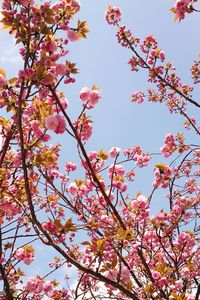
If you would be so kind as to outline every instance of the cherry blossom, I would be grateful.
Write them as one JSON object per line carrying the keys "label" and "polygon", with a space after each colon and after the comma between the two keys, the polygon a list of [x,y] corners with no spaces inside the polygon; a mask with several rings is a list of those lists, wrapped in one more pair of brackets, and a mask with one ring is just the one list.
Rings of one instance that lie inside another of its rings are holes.
{"label": "cherry blossom", "polygon": [[[79,66],[70,60],[69,44],[87,37],[88,30],[86,21],[76,20],[76,14],[81,8],[79,1],[73,0],[37,3],[33,0],[3,0],[2,5],[2,24],[19,46],[19,52],[23,61],[16,77],[12,78],[0,67],[0,107],[3,113],[0,119],[0,223],[1,227],[0,274],[3,289],[0,298],[29,300],[50,299],[68,300],[81,298],[130,299],[138,300],[157,299],[198,300],[200,293],[198,284],[200,272],[199,230],[198,226],[200,197],[200,150],[197,138],[200,134],[199,120],[195,115],[199,108],[199,101],[195,100],[194,85],[199,84],[199,59],[195,60],[191,68],[192,83],[186,84],[177,73],[175,66],[168,62],[167,54],[160,46],[156,38],[151,33],[141,39],[125,25],[121,25],[121,8],[109,6],[105,13],[106,22],[116,27],[117,42],[129,53],[128,64],[132,72],[147,72],[147,91],[134,90],[131,95],[132,105],[141,104],[145,101],[165,105],[174,118],[179,114],[183,121],[182,132],[166,132],[164,140],[156,150],[151,143],[147,150],[131,141],[131,144],[124,149],[117,146],[105,145],[98,149],[90,141],[94,128],[95,121],[92,109],[100,102],[102,95],[96,85],[82,88],[79,94],[80,100],[78,114],[72,114],[68,107],[73,106],[74,99],[67,98],[61,88],[75,85]],[[171,10],[179,21],[184,19],[187,14],[198,11],[195,7],[197,1],[177,0]],[[65,136],[67,145],[75,147],[72,159],[70,151],[63,153],[61,142]],[[58,280],[57,272],[60,268],[64,278]],[[46,256],[43,262],[39,254],[41,248]],[[149,174],[154,177],[148,183]],[[188,138],[188,128],[192,135]]]}
{"label": "cherry blossom", "polygon": [[105,18],[109,25],[116,25],[120,20],[121,22],[121,12],[119,8],[119,7],[112,6],[108,6],[108,7],[105,13]]}
{"label": "cherry blossom", "polygon": [[48,129],[53,131],[58,134],[61,134],[65,132],[66,128],[66,124],[65,120],[61,115],[57,114],[56,115],[52,115],[48,116],[45,120],[45,125],[47,128]]}

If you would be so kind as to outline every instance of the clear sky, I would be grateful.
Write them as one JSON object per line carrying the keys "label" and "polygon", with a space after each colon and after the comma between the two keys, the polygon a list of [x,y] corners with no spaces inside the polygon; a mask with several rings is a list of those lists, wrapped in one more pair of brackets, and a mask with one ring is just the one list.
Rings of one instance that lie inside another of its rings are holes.
{"label": "clear sky", "polygon": [[[127,63],[132,54],[129,50],[118,45],[115,35],[115,29],[104,21],[104,11],[109,4],[121,7],[122,13],[122,24],[126,24],[140,38],[152,33],[158,39],[159,45],[166,53],[166,57],[177,67],[177,71],[186,82],[190,80],[189,70],[193,60],[199,53],[199,16],[194,14],[187,17],[185,21],[180,23],[174,22],[173,16],[169,11],[175,1],[168,0],[81,0],[81,12],[75,17],[74,22],[78,19],[87,20],[90,31],[87,39],[79,42],[71,43],[70,48],[69,59],[77,64],[80,74],[76,76],[77,83],[65,87],[65,93],[69,101],[69,112],[75,119],[81,108],[79,97],[79,92],[83,86],[91,87],[94,83],[102,90],[102,101],[89,113],[94,121],[94,134],[87,144],[87,150],[98,150],[102,148],[108,150],[113,146],[118,146],[122,149],[140,144],[145,152],[158,152],[163,142],[164,136],[169,132],[175,133],[182,130],[183,119],[175,115],[171,115],[163,105],[146,103],[142,105],[131,104],[131,93],[136,90],[145,90],[147,86],[145,72],[132,73]],[[6,70],[8,77],[17,75],[20,64],[20,58],[12,38],[8,38],[8,33],[0,30],[0,67]],[[133,191],[147,193],[151,190],[153,178],[152,169],[147,175],[144,168],[138,183],[134,183]],[[74,145],[70,139],[56,136],[56,140],[63,143],[64,164],[67,160],[74,159]]]}

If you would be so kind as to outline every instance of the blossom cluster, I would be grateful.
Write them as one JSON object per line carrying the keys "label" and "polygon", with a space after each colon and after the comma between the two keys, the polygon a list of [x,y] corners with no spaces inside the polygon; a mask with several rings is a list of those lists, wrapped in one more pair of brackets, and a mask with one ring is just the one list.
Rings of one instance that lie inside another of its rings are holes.
{"label": "blossom cluster", "polygon": [[176,151],[177,147],[175,139],[175,136],[172,134],[167,134],[164,140],[164,144],[160,149],[161,153],[162,151],[163,156],[167,158],[168,157],[171,155]]}
{"label": "blossom cluster", "polygon": [[83,107],[90,109],[94,108],[94,107],[99,101],[101,97],[100,92],[95,86],[91,89],[84,87],[80,92],[80,99],[81,99],[83,103]]}
{"label": "blossom cluster", "polygon": [[65,132],[66,128],[66,122],[63,116],[62,116],[58,114],[54,114],[56,115],[51,115],[46,118],[45,119],[45,125],[48,130],[52,130],[53,131],[57,134],[61,134]]}
{"label": "blossom cluster", "polygon": [[114,6],[108,6],[108,7],[105,13],[105,18],[109,25],[114,25],[119,24],[117,23],[121,21],[121,12],[119,8]]}
{"label": "blossom cluster", "polygon": [[24,262],[25,264],[30,265],[31,263],[34,259],[34,253],[35,251],[33,247],[28,245],[22,248],[18,248],[15,253],[15,257],[19,260]]}
{"label": "blossom cluster", "polygon": [[70,300],[70,297],[68,292],[67,289],[61,288],[62,289],[56,288],[57,283],[52,281],[44,281],[41,277],[37,276],[38,277],[29,277],[26,285],[25,288],[26,294],[27,292],[29,296],[25,299],[31,299],[35,300],[42,299],[44,294],[50,299],[53,299]]}
{"label": "blossom cluster", "polygon": [[155,165],[154,174],[155,178],[153,183],[153,187],[155,188],[159,188],[157,187],[161,186],[161,188],[167,188],[169,185],[170,180],[171,176],[171,171],[170,167],[164,164],[157,164]]}
{"label": "blossom cluster", "polygon": [[151,156],[147,153],[142,152],[142,150],[140,146],[135,146],[135,147],[124,150],[124,154],[128,159],[132,159],[138,167],[142,168],[143,167],[148,166],[151,159]]}
{"label": "blossom cluster", "polygon": [[186,14],[187,13],[191,13],[193,10],[193,3],[197,2],[199,0],[176,0],[175,4],[171,10],[175,15],[178,20],[180,21],[184,19]]}

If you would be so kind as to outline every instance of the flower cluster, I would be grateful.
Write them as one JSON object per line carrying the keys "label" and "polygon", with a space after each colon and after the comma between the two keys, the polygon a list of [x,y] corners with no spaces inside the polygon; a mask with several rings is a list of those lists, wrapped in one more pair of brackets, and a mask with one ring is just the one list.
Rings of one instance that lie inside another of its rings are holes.
{"label": "flower cluster", "polygon": [[113,165],[109,166],[108,171],[108,175],[111,180],[112,187],[114,187],[118,188],[121,192],[125,192],[126,191],[128,186],[126,182],[124,182],[125,180],[124,173],[125,175],[125,170],[123,166],[115,164],[116,165]]}
{"label": "flower cluster", "polygon": [[161,188],[167,188],[169,186],[169,182],[171,177],[171,170],[168,165],[162,164],[156,164],[154,169],[154,173],[155,179],[154,178],[153,187],[155,188],[159,188],[157,187],[161,186]]}
{"label": "flower cluster", "polygon": [[155,50],[158,46],[158,43],[156,39],[153,35],[147,35],[144,39],[140,46],[141,51],[145,54],[148,54],[150,50],[151,49]]}
{"label": "flower cluster", "polygon": [[80,38],[76,30],[70,29],[67,31],[67,36],[68,40],[74,42],[74,41],[78,41]]}
{"label": "flower cluster", "polygon": [[15,252],[14,256],[19,260],[24,262],[24,263],[28,265],[31,264],[31,263],[34,259],[35,258],[34,253],[35,251],[33,247],[28,245],[21,248],[18,248]]}
{"label": "flower cluster", "polygon": [[6,73],[4,72],[5,71],[0,68],[0,89],[4,88],[6,86],[7,82],[6,77]]}
{"label": "flower cluster", "polygon": [[67,189],[70,194],[74,196],[77,196],[82,197],[83,195],[87,195],[92,190],[92,186],[90,182],[88,181],[79,180],[75,180],[75,182],[72,182],[69,184]]}
{"label": "flower cluster", "polygon": [[119,8],[114,6],[108,6],[108,7],[105,13],[105,18],[106,20],[109,25],[114,25],[118,24],[121,20],[121,12]]}
{"label": "flower cluster", "polygon": [[176,151],[177,147],[175,139],[175,136],[173,134],[169,133],[170,134],[167,134],[164,140],[164,144],[160,149],[161,153],[162,151],[163,156],[167,158],[168,157],[174,153]]}
{"label": "flower cluster", "polygon": [[145,99],[145,94],[142,92],[134,91],[132,94],[131,98],[132,102],[139,104],[143,103]]}
{"label": "flower cluster", "polygon": [[114,177],[115,176],[123,176],[125,172],[124,167],[121,165],[111,165],[108,169],[108,174],[110,179]]}
{"label": "flower cluster", "polygon": [[75,171],[77,167],[76,164],[71,161],[68,161],[65,166],[65,170],[68,172],[73,171]]}
{"label": "flower cluster", "polygon": [[119,156],[120,152],[121,154],[121,149],[118,147],[112,147],[109,152],[110,157],[114,158],[118,156]]}
{"label": "flower cluster", "polygon": [[64,118],[64,117],[59,114],[54,114],[56,115],[51,115],[47,117],[46,117],[45,121],[45,125],[48,130],[52,130],[53,131],[57,134],[61,134],[65,132],[66,128],[66,122]]}
{"label": "flower cluster", "polygon": [[142,150],[140,146],[135,146],[135,147],[124,150],[124,155],[130,160],[134,160],[136,165],[141,168],[145,166],[148,166],[149,162],[151,158],[151,156],[147,153],[142,152]]}
{"label": "flower cluster", "polygon": [[192,6],[194,2],[197,2],[197,0],[176,0],[175,4],[173,8],[171,10],[175,15],[178,20],[180,21],[184,19],[185,18],[185,14],[187,13],[191,13],[193,10],[193,6]]}
{"label": "flower cluster", "polygon": [[[92,151],[88,153],[88,158],[89,162],[93,169],[95,173],[98,172],[104,167],[105,163],[105,162],[108,158],[108,156],[106,152],[103,149],[98,152],[96,151]],[[89,169],[88,163],[84,160],[82,162],[83,167],[87,170]]]}
{"label": "flower cluster", "polygon": [[192,77],[194,84],[196,84],[200,83],[200,60],[195,60],[193,64],[191,69]]}
{"label": "flower cluster", "polygon": [[130,30],[125,28],[127,27],[124,25],[119,27],[116,34],[117,38],[119,44],[121,44],[121,46],[125,47],[129,47],[129,45],[131,42],[132,38],[132,34]]}
{"label": "flower cluster", "polygon": [[83,141],[87,141],[90,137],[92,134],[93,127],[92,126],[92,122],[89,117],[86,116],[86,114],[82,114],[78,120],[76,122],[75,120],[74,126],[76,130],[76,132],[79,138]]}
{"label": "flower cluster", "polygon": [[137,198],[132,200],[130,206],[130,207],[132,211],[135,215],[136,220],[138,221],[142,221],[141,224],[149,215],[149,203],[148,198],[143,195],[138,195]]}
{"label": "flower cluster", "polygon": [[47,142],[50,138],[50,136],[49,135],[44,133],[41,129],[37,120],[33,120],[32,122],[31,120],[31,127],[33,131],[34,135],[36,138],[41,140],[45,142]]}
{"label": "flower cluster", "polygon": [[83,103],[83,107],[90,109],[94,108],[94,107],[99,101],[101,97],[99,89],[98,89],[94,86],[93,85],[92,89],[85,87],[80,91],[80,99],[81,99]]}
{"label": "flower cluster", "polygon": [[41,277],[37,276],[38,277],[29,277],[27,283],[25,287],[25,292],[29,294],[29,298],[26,299],[34,299],[32,300],[42,299],[44,294],[50,299],[70,300],[70,298],[67,290],[63,288],[64,289],[60,289],[56,288],[57,283],[54,281],[43,281],[45,280]]}

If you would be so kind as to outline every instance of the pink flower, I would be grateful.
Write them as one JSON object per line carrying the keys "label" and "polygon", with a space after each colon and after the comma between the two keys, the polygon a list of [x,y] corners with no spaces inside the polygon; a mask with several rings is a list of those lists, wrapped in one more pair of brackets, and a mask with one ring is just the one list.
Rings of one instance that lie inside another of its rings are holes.
{"label": "pink flower", "polygon": [[41,136],[41,141],[46,142],[50,140],[51,139],[50,135],[46,134],[43,134],[42,138]]}
{"label": "pink flower", "polygon": [[70,161],[66,163],[65,170],[68,172],[77,170],[76,169],[76,164],[75,164],[71,161]]}
{"label": "pink flower", "polygon": [[1,73],[0,76],[0,87],[4,87],[5,86],[7,82],[5,78]]}
{"label": "pink flower", "polygon": [[128,186],[127,182],[126,184],[125,182],[121,188],[121,192],[125,192],[127,190]]}
{"label": "pink flower", "polygon": [[78,187],[77,187],[76,183],[70,183],[68,187],[68,192],[72,195],[76,195],[78,191]]}
{"label": "pink flower", "polygon": [[94,87],[91,89],[87,88],[89,87],[84,87],[80,92],[80,99],[84,102],[86,102],[82,105],[88,109],[90,109],[94,108],[95,104],[97,104],[99,101],[101,97],[100,91],[96,88]]}
{"label": "pink flower", "polygon": [[52,170],[50,170],[49,174],[54,177],[57,178],[59,178],[60,174],[59,174],[58,170],[54,169]]}
{"label": "pink flower", "polygon": [[149,162],[151,158],[149,154],[141,153],[143,154],[138,155],[137,153],[134,157],[135,162],[136,160],[136,165],[141,168],[145,166],[148,166]]}
{"label": "pink flower", "polygon": [[186,277],[190,275],[190,271],[187,267],[183,267],[180,272],[182,276],[186,276]]}
{"label": "pink flower", "polygon": [[120,154],[121,150],[119,147],[112,147],[109,152],[109,155],[113,158],[114,158]]}
{"label": "pink flower", "polygon": [[3,147],[5,138],[2,132],[2,126],[0,126],[0,152],[2,148]]}
{"label": "pink flower", "polygon": [[169,185],[170,178],[171,174],[171,170],[170,167],[164,164],[156,164],[154,170],[154,174],[155,178],[153,183],[153,187],[155,188],[159,188],[157,187],[161,186],[161,188],[167,188]]}
{"label": "pink flower", "polygon": [[167,134],[164,140],[164,144],[160,149],[161,153],[162,151],[163,156],[167,158],[168,157],[171,155],[176,151],[177,147],[175,142],[175,138],[173,134],[169,133],[170,134]]}
{"label": "pink flower", "polygon": [[98,103],[99,99],[101,98],[100,91],[96,89],[92,89],[90,95],[90,101],[89,99],[90,105],[91,105],[93,106]]}
{"label": "pink flower", "polygon": [[159,56],[161,61],[164,62],[165,58],[165,52],[161,50]]}
{"label": "pink flower", "polygon": [[6,10],[10,10],[11,8],[10,0],[9,1],[7,0],[3,0],[2,7],[2,8]]}
{"label": "pink flower", "polygon": [[124,167],[121,165],[112,165],[108,168],[108,172],[109,178],[112,178],[114,176],[123,176],[125,172]]}
{"label": "pink flower", "polygon": [[46,281],[44,284],[43,289],[44,289],[44,293],[45,291],[46,293],[52,290],[53,288],[53,286],[51,282],[50,281]]}
{"label": "pink flower", "polygon": [[55,224],[54,224],[50,219],[49,222],[44,222],[42,225],[43,228],[48,231],[52,234],[55,234],[57,229]]}
{"label": "pink flower", "polygon": [[145,207],[148,203],[148,201],[147,197],[144,196],[144,195],[140,195],[137,197],[137,201],[140,203],[140,207]]}
{"label": "pink flower", "polygon": [[30,0],[20,0],[20,3],[25,6],[27,6],[30,2]]}
{"label": "pink flower", "polygon": [[54,114],[56,115],[51,115],[46,118],[45,121],[45,125],[47,128],[48,129],[53,131],[58,134],[59,133],[61,134],[65,132],[66,127],[66,123],[65,118],[58,114]]}
{"label": "pink flower", "polygon": [[125,171],[123,166],[121,165],[115,165],[115,171],[118,176],[123,176]]}
{"label": "pink flower", "polygon": [[25,264],[30,265],[31,263],[34,259],[34,249],[30,246],[25,246],[22,248],[18,248],[15,252],[14,256],[19,260],[23,261]]}
{"label": "pink flower", "polygon": [[148,53],[150,48],[155,49],[157,48],[158,43],[154,36],[153,35],[149,35],[145,37],[143,42],[140,46],[141,49],[143,53],[147,54]]}
{"label": "pink flower", "polygon": [[77,32],[75,30],[69,29],[67,32],[67,37],[71,42],[76,41],[80,40],[79,39],[79,36]]}
{"label": "pink flower", "polygon": [[[123,264],[120,270],[121,271],[118,271],[115,269],[111,269],[107,272],[106,277],[107,275],[107,278],[114,280],[118,278],[118,276],[123,283],[127,283],[130,279],[130,273],[128,269],[127,269]],[[119,273],[117,272],[120,272],[120,276],[119,277]],[[119,270],[119,268],[117,269]]]}
{"label": "pink flower", "polygon": [[91,91],[88,87],[84,87],[80,92],[80,99],[84,102],[85,102],[89,101],[90,97],[90,91]]}
{"label": "pink flower", "polygon": [[60,115],[56,115],[59,123],[58,124],[57,128],[55,129],[57,130],[54,130],[55,133],[60,134],[64,133],[66,129],[66,122],[64,118],[65,117],[63,117]]}
{"label": "pink flower", "polygon": [[67,66],[64,64],[57,64],[56,67],[56,71],[57,75],[61,75],[62,76],[66,75],[66,74],[68,70]]}
{"label": "pink flower", "polygon": [[94,151],[91,151],[88,156],[89,160],[91,161],[98,158],[98,152]]}
{"label": "pink flower", "polygon": [[138,66],[139,64],[139,59],[138,58],[133,56],[129,61],[128,63],[131,67],[131,71],[133,71],[138,72],[139,70]]}
{"label": "pink flower", "polygon": [[16,250],[15,255],[18,259],[22,259],[21,258],[24,254],[24,249],[22,248],[20,248]]}
{"label": "pink flower", "polygon": [[33,131],[37,131],[39,127],[38,121],[34,120],[32,121],[31,122],[31,127]]}
{"label": "pink flower", "polygon": [[[118,43],[121,44],[122,47],[129,47],[129,41],[133,38],[132,35],[131,31],[128,28],[127,30],[125,25],[123,25],[118,28],[116,36],[117,36]],[[137,44],[139,41],[137,37],[137,39]]]}
{"label": "pink flower", "polygon": [[139,104],[143,103],[145,98],[145,94],[142,92],[135,91],[134,93],[133,91],[131,98],[132,102],[134,102],[138,104]]}
{"label": "pink flower", "polygon": [[36,120],[32,120],[31,123],[31,127],[33,131],[34,135],[37,139],[41,139],[41,141],[46,142],[51,138],[48,134],[44,134],[39,126],[38,121]]}
{"label": "pink flower", "polygon": [[79,0],[73,0],[71,1],[72,3],[71,4],[76,13],[80,10],[80,4]]}
{"label": "pink flower", "polygon": [[[67,109],[68,105],[68,101],[67,98],[61,98],[60,101],[61,104],[64,109]],[[59,110],[60,112],[60,109]]]}
{"label": "pink flower", "polygon": [[152,273],[152,277],[156,280],[158,280],[161,276],[161,274],[157,271],[153,271]]}
{"label": "pink flower", "polygon": [[194,237],[193,237],[188,233],[186,232],[182,232],[178,237],[178,242],[180,247],[184,245],[185,248],[186,246],[186,245],[192,248],[195,244],[195,240]]}
{"label": "pink flower", "polygon": [[191,12],[192,10],[191,6],[192,6],[193,3],[197,1],[198,0],[176,0],[174,7],[172,8],[172,12],[174,12],[176,16],[179,20],[179,21],[185,18],[185,14]]}
{"label": "pink flower", "polygon": [[167,286],[168,282],[167,278],[165,277],[163,277],[159,279],[158,284],[159,287],[162,288],[165,286]]}
{"label": "pink flower", "polygon": [[56,115],[51,115],[47,117],[46,116],[45,123],[45,127],[46,125],[47,129],[52,130],[54,131],[54,129],[55,131],[59,123],[58,118],[57,120]]}
{"label": "pink flower", "polygon": [[108,7],[105,13],[105,18],[108,24],[111,25],[115,25],[121,21],[121,12],[119,8],[114,6],[112,7],[113,6],[108,6]]}
{"label": "pink flower", "polygon": [[85,141],[89,139],[92,134],[93,127],[92,126],[92,121],[84,114],[76,121],[75,121],[74,125],[76,129],[78,135],[81,139],[81,140]]}
{"label": "pink flower", "polygon": [[0,262],[2,265],[5,261],[5,258],[0,258]]}
{"label": "pink flower", "polygon": [[43,288],[43,283],[41,279],[39,278],[30,277],[29,279],[28,277],[28,281],[26,286],[26,290],[35,294],[38,294],[42,292]]}
{"label": "pink flower", "polygon": [[47,49],[48,52],[55,52],[57,49],[57,45],[55,41],[51,40],[48,44]]}

